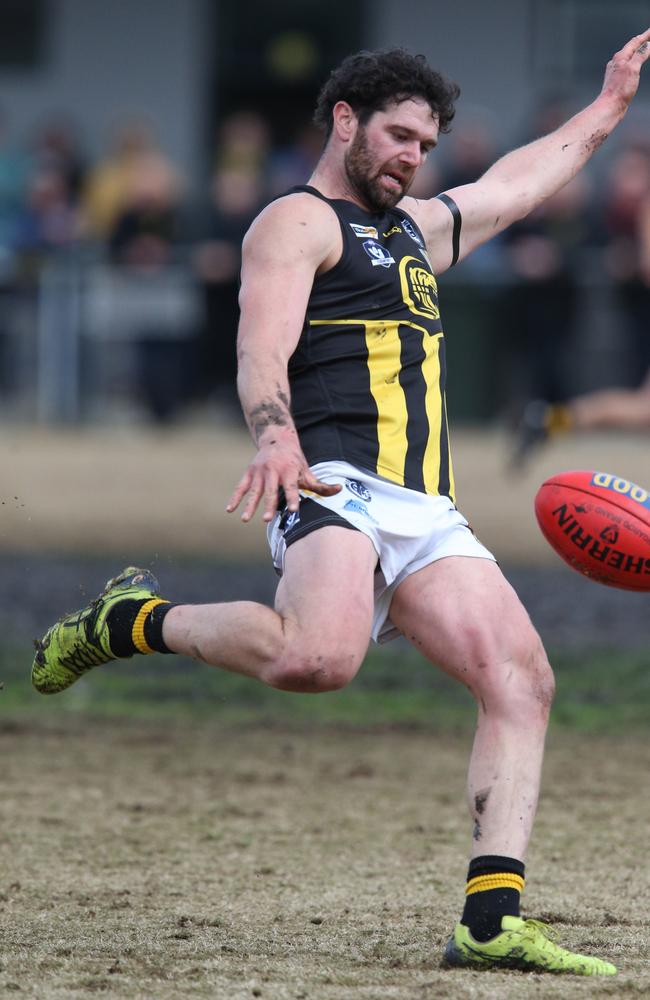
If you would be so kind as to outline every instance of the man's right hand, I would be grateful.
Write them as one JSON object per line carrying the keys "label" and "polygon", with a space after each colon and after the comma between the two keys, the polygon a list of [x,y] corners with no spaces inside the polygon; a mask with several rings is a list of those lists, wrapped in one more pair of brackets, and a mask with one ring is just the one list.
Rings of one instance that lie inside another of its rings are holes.
{"label": "man's right hand", "polygon": [[293,512],[298,510],[301,490],[306,490],[322,496],[333,496],[341,490],[341,484],[327,484],[320,481],[314,476],[298,443],[297,437],[294,432],[290,437],[278,434],[272,439],[260,445],[259,451],[238,483],[226,508],[227,513],[233,512],[246,496],[246,502],[241,518],[244,523],[251,519],[263,498],[263,521],[270,522],[277,513],[280,487],[284,491],[288,509]]}

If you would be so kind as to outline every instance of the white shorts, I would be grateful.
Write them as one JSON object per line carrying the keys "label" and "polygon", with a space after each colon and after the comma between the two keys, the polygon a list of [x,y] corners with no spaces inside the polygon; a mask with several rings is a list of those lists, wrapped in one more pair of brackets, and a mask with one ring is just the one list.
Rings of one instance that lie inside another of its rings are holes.
{"label": "white shorts", "polygon": [[269,525],[267,535],[275,568],[281,575],[287,547],[312,531],[327,525],[338,525],[359,530],[371,539],[378,556],[374,582],[374,614],[371,636],[377,642],[386,642],[399,636],[400,632],[389,619],[389,608],[395,590],[406,577],[438,559],[455,555],[495,560],[493,554],[479,542],[466,521],[448,497],[429,495],[403,487],[342,461],[331,461],[313,465],[312,472],[324,483],[341,483],[343,489],[334,496],[324,497],[302,492],[299,512],[290,513],[285,507]]}

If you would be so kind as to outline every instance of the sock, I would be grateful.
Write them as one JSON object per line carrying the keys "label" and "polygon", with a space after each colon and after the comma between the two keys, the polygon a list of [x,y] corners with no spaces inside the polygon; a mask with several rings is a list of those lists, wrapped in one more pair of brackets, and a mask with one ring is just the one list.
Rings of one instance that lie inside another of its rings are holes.
{"label": "sock", "polygon": [[573,418],[567,405],[559,403],[548,404],[544,420],[545,424],[545,428],[550,435],[565,433],[572,429],[573,422]]}
{"label": "sock", "polygon": [[501,919],[503,915],[520,916],[520,895],[523,890],[525,867],[523,862],[509,857],[486,855],[472,859],[468,870],[465,905],[461,921],[470,931],[476,941],[487,941],[501,932]]}
{"label": "sock", "polygon": [[156,652],[167,653],[173,652],[165,644],[162,635],[163,622],[168,611],[176,605],[159,598],[146,598],[137,600],[125,599],[116,603],[107,616],[110,646],[116,658],[128,658],[138,653],[147,654]]}

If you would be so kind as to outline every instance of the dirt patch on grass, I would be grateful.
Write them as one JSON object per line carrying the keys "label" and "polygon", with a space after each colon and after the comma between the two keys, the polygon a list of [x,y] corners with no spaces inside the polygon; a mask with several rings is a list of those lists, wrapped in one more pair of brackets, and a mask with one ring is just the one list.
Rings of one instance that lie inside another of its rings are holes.
{"label": "dirt patch on grass", "polygon": [[616,981],[439,970],[439,954],[461,907],[470,827],[462,801],[468,739],[417,731],[292,731],[249,729],[189,728],[151,723],[56,721],[47,724],[8,723],[1,732],[4,871],[0,887],[3,951],[0,960],[0,994],[39,998],[106,997],[155,998],[209,997],[218,1000],[386,1000],[547,997],[641,996],[650,994],[650,970],[646,904],[650,882],[642,851],[650,814],[646,790],[650,753],[645,741],[551,737],[543,797],[529,864],[526,913],[554,921],[568,946],[613,959],[621,970]]}

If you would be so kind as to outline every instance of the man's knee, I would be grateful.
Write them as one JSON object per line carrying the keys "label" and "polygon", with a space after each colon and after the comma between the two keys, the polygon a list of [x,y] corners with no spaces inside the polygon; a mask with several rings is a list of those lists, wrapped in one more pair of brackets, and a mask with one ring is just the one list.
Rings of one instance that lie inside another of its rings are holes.
{"label": "man's knee", "polygon": [[281,690],[308,693],[319,693],[337,690],[346,686],[355,677],[363,658],[362,654],[352,652],[348,649],[319,651],[309,654],[298,651],[288,651],[271,666],[264,678],[269,685]]}
{"label": "man's knee", "polygon": [[513,711],[526,718],[538,717],[547,718],[552,704],[555,692],[555,681],[553,672],[540,639],[532,627],[514,641],[508,656],[502,657],[492,654],[480,659],[474,674],[472,689],[478,701],[486,708],[490,706],[502,709],[509,713]]}

